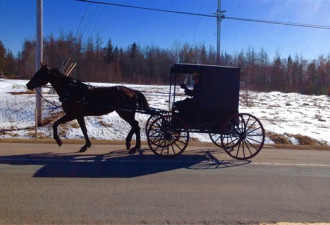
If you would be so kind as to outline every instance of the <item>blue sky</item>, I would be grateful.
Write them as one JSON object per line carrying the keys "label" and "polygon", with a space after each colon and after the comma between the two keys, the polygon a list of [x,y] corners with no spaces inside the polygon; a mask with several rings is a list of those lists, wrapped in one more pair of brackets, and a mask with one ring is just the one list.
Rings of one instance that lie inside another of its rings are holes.
{"label": "blue sky", "polygon": [[[84,3],[71,0],[43,0],[44,10],[44,36],[48,37],[52,33],[56,38],[62,33],[81,31],[84,41],[90,36],[100,35],[105,46],[107,39],[111,39],[114,45],[125,48],[134,42],[141,46],[152,45],[164,48],[171,48],[180,43],[199,44],[203,43],[208,46],[213,45],[216,49],[216,25],[215,18],[200,17],[157,12]],[[264,48],[269,55],[273,56],[278,52],[281,57],[300,54],[307,59],[315,59],[322,54],[327,56],[330,52],[330,30],[324,30],[255,23],[224,19],[222,23],[221,36],[221,50],[230,53],[237,53],[250,47],[257,51]],[[229,17],[233,17],[323,25],[330,26],[330,0],[222,0],[222,9],[228,11],[224,14]],[[16,55],[21,50],[25,40],[35,39],[36,27],[36,0],[0,0],[0,39],[6,47]],[[102,0],[107,2],[153,8],[208,14],[216,13],[218,0]]]}

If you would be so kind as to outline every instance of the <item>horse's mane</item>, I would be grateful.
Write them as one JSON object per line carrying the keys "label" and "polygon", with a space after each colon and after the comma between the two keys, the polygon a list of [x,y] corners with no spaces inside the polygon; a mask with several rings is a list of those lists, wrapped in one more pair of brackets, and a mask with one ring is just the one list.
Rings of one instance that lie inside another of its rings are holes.
{"label": "horse's mane", "polygon": [[[65,75],[56,68],[52,68],[51,71],[54,72],[57,76],[61,76],[66,77],[68,76]],[[69,78],[70,77],[68,77],[68,78]]]}
{"label": "horse's mane", "polygon": [[77,79],[73,78],[70,77],[65,75],[56,68],[52,68],[51,71],[55,73],[56,75],[65,79],[69,81],[72,81],[78,83],[83,83],[83,82]]}

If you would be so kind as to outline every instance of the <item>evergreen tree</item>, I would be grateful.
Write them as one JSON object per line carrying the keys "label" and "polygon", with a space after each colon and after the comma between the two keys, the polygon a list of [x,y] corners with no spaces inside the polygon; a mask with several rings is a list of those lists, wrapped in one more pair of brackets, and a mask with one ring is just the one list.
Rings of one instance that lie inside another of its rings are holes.
{"label": "evergreen tree", "polygon": [[6,54],[6,50],[4,45],[0,39],[0,75],[1,75],[7,71],[5,71],[6,69],[6,60],[5,56]]}
{"label": "evergreen tree", "polygon": [[7,55],[6,56],[6,73],[10,75],[14,75],[17,74],[17,64],[15,59],[11,51],[8,51]]}
{"label": "evergreen tree", "polygon": [[111,63],[114,59],[114,49],[112,44],[111,39],[109,39],[107,45],[103,50],[103,58],[105,63],[107,64]]}
{"label": "evergreen tree", "polygon": [[279,91],[286,91],[286,86],[287,84],[285,79],[284,78],[284,72],[282,63],[280,57],[278,57],[274,58],[271,74],[271,81],[272,85],[271,86],[272,90]]}

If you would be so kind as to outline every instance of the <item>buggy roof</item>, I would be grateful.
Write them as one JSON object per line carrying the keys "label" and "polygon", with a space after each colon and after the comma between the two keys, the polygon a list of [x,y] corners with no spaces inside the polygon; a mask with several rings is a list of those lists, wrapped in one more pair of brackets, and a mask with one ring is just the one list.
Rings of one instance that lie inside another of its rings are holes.
{"label": "buggy roof", "polygon": [[171,72],[176,73],[188,73],[199,72],[205,74],[209,72],[212,73],[219,73],[222,71],[236,70],[240,70],[240,68],[224,66],[215,65],[197,64],[179,63],[177,64],[173,64],[171,67]]}

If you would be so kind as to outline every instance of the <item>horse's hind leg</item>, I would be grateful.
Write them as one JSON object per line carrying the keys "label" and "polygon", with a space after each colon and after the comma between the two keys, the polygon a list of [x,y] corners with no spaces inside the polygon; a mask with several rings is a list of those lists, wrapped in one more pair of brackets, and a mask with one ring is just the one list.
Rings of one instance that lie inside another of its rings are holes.
{"label": "horse's hind leg", "polygon": [[88,136],[87,131],[87,130],[84,119],[83,117],[79,117],[77,120],[80,126],[85,139],[86,143],[80,150],[79,152],[85,152],[91,145],[91,143]]}
{"label": "horse's hind leg", "polygon": [[[135,119],[135,112],[131,111],[120,111],[118,110],[117,112],[119,116],[129,123],[131,125],[131,129],[126,138],[126,147],[130,154],[134,154],[135,152],[141,148],[140,132],[140,128],[138,123]],[[131,144],[131,140],[134,133],[136,134],[136,146],[130,149]]]}
{"label": "horse's hind leg", "polygon": [[129,150],[131,146],[131,140],[134,133],[134,130],[132,126],[126,138],[126,149]]}
{"label": "horse's hind leg", "polygon": [[65,114],[65,115],[56,121],[54,122],[53,127],[53,137],[59,146],[63,145],[62,144],[62,141],[60,139],[58,135],[57,128],[59,125],[65,123],[74,119],[75,119],[75,117],[67,114]]}

